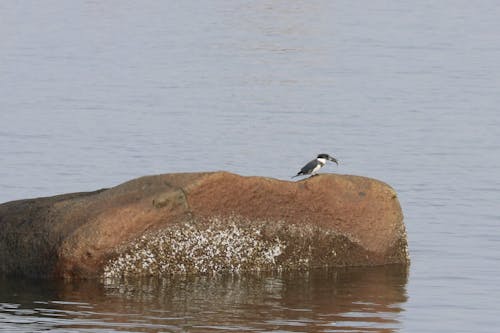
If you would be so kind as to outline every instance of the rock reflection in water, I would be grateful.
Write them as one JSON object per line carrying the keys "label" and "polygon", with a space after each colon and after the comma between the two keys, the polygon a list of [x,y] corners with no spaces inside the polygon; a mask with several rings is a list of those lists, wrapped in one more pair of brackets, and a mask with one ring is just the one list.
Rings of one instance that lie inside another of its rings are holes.
{"label": "rock reflection in water", "polygon": [[9,279],[1,282],[0,327],[14,328],[18,330],[20,324],[29,331],[71,329],[99,332],[112,330],[150,332],[164,331],[170,332],[253,331],[313,332],[363,331],[378,332],[396,332],[400,329],[399,313],[403,311],[406,300],[407,267],[398,265],[372,268],[351,268],[294,272],[249,274],[155,279],[106,280],[104,284],[92,281],[57,284],[50,282],[31,283]]}

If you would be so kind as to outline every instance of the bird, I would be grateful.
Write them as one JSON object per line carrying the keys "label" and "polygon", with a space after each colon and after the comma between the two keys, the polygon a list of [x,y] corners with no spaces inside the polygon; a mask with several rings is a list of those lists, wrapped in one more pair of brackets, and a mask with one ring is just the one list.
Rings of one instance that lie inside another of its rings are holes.
{"label": "bird", "polygon": [[338,160],[333,157],[327,154],[322,153],[322,154],[317,155],[317,158],[309,162],[303,167],[301,169],[296,175],[291,178],[294,178],[303,175],[309,175],[314,176],[319,169],[320,169],[325,165],[327,160],[331,161],[337,164],[338,166]]}

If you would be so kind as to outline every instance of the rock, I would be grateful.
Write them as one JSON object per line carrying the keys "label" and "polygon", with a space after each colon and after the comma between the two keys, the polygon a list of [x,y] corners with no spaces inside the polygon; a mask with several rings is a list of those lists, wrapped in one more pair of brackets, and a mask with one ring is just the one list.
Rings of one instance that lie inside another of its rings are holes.
{"label": "rock", "polygon": [[207,273],[219,271],[294,269],[306,269],[318,267],[377,265],[409,262],[406,234],[401,210],[395,191],[385,183],[372,179],[356,176],[325,174],[295,182],[259,177],[245,177],[225,172],[168,174],[142,177],[109,189],[10,202],[0,205],[0,273],[41,277],[90,278],[129,275],[163,275],[175,273]]}

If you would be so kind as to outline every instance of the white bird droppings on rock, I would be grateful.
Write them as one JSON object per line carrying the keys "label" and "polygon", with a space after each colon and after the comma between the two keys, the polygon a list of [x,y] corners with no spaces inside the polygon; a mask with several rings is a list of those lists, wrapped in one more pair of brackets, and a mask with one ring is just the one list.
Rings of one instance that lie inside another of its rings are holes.
{"label": "white bird droppings on rock", "polygon": [[279,238],[267,239],[262,231],[264,223],[251,223],[239,220],[235,217],[223,218],[213,218],[206,222],[200,222],[192,221],[174,225],[158,232],[147,233],[134,242],[123,252],[116,257],[108,261],[104,268],[104,277],[107,278],[134,275],[165,275],[179,273],[213,273],[221,271],[261,270],[276,268],[276,258],[282,254],[285,244]]}

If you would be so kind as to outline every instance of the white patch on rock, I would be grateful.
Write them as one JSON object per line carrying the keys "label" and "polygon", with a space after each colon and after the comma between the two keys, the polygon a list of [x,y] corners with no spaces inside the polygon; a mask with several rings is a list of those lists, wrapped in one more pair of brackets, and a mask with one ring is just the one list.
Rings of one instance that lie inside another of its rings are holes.
{"label": "white patch on rock", "polygon": [[104,277],[107,278],[134,275],[164,275],[178,273],[212,273],[223,271],[259,270],[277,268],[276,258],[283,253],[285,245],[279,238],[267,239],[262,234],[263,223],[251,223],[239,220],[235,217],[222,219],[214,218],[204,223],[188,222],[173,226],[158,232],[146,234],[131,244],[129,248],[107,263],[104,268]]}

